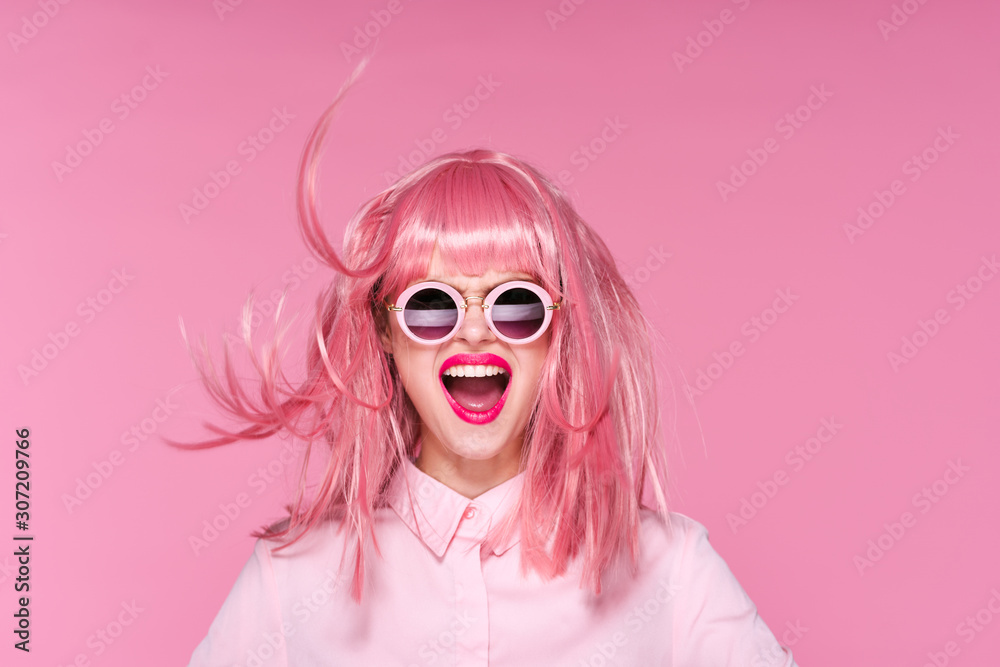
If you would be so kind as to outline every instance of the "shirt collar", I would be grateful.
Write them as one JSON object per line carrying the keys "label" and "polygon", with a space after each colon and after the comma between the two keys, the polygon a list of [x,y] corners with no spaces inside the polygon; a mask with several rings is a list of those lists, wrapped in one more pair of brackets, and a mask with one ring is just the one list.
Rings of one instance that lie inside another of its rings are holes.
{"label": "shirt collar", "polygon": [[[439,557],[443,556],[470,506],[475,506],[490,517],[490,528],[496,526],[517,504],[525,476],[522,472],[473,499],[467,498],[418,469],[411,460],[405,459],[392,480],[387,500],[399,517],[424,544]],[[520,540],[516,527],[511,534],[504,537],[492,550],[495,555],[500,556]]]}

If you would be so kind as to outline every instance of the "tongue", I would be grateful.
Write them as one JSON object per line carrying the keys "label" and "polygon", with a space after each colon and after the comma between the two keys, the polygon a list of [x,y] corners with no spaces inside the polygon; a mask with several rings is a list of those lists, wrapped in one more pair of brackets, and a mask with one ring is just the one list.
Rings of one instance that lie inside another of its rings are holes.
{"label": "tongue", "polygon": [[485,412],[492,408],[500,399],[506,386],[507,379],[501,375],[478,377],[455,377],[446,375],[443,379],[445,388],[455,401],[464,408],[473,412]]}

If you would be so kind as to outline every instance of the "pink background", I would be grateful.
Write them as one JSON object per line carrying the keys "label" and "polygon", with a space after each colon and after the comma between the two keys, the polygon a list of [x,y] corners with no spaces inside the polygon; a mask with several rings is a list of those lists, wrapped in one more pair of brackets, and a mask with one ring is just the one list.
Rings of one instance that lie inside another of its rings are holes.
{"label": "pink background", "polygon": [[[183,347],[177,318],[219,352],[252,288],[264,303],[285,286],[302,321],[330,272],[312,265],[294,227],[294,176],[307,132],[359,59],[341,49],[366,29],[378,34],[374,60],[333,126],[322,171],[322,214],[336,242],[351,211],[384,186],[402,159],[479,145],[519,154],[563,179],[584,217],[603,234],[663,340],[661,366],[675,378],[678,441],[671,446],[673,508],[700,521],[773,630],[805,666],[995,664],[1000,651],[998,372],[997,212],[999,6],[993,2],[597,2],[241,2],[221,15],[210,0],[171,2],[12,0],[3,7],[0,250],[3,347],[2,555],[14,551],[13,430],[31,428],[31,655],[12,649],[13,556],[0,556],[3,664],[182,665],[200,640],[251,550],[250,530],[278,516],[289,488],[278,439],[193,453],[170,450],[158,437],[197,438],[201,420],[215,418]],[[180,212],[232,160],[237,171],[189,221]],[[293,116],[252,159],[244,141],[268,127],[276,110]],[[189,541],[213,521],[225,527],[196,551]],[[737,187],[724,197],[718,186],[752,156]],[[86,155],[69,171],[54,168],[78,144]],[[859,207],[871,208],[874,223],[850,235]],[[685,401],[684,376],[701,394]]]}

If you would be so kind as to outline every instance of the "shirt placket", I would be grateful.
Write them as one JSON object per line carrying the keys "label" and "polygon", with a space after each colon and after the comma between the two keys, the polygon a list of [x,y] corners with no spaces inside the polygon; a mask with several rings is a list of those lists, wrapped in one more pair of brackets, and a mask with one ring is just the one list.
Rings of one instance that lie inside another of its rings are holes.
{"label": "shirt placket", "polygon": [[481,546],[488,529],[490,519],[488,509],[476,503],[470,503],[466,508],[448,552],[455,578],[456,617],[452,625],[456,640],[455,645],[456,665],[460,667],[487,667],[489,654],[489,624],[487,595],[482,567]]}

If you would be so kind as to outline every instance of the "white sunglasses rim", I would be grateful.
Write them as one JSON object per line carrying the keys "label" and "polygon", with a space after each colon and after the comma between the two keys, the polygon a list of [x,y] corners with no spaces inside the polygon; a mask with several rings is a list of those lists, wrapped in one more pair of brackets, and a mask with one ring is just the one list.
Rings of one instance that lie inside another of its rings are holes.
{"label": "white sunglasses rim", "polygon": [[[463,297],[453,286],[437,281],[426,281],[415,283],[404,290],[395,301],[404,305],[386,304],[387,309],[396,311],[397,320],[406,335],[416,342],[428,345],[439,344],[453,337],[462,326],[469,299],[480,299],[488,325],[493,334],[505,342],[512,344],[528,344],[543,335],[550,325],[552,318],[552,311],[560,309],[563,301],[553,302],[552,298],[544,288],[536,283],[523,280],[511,280],[497,285],[484,297],[475,296]],[[451,296],[459,307],[459,314],[455,325],[447,335],[435,340],[425,340],[414,335],[405,322],[404,313],[405,304],[413,294],[428,288],[438,288]],[[538,295],[542,301],[545,311],[543,322],[536,333],[526,339],[515,339],[507,337],[496,328],[489,310],[502,293],[517,287],[526,288]]]}

